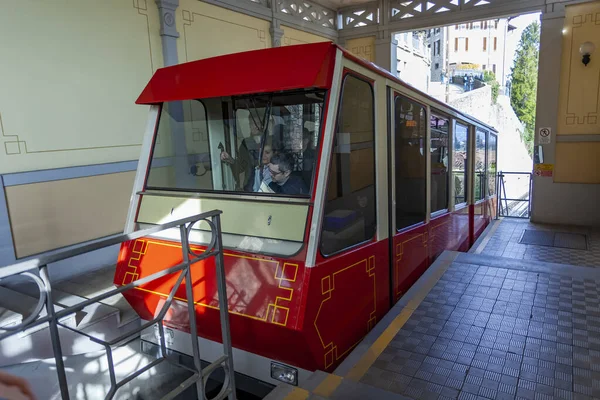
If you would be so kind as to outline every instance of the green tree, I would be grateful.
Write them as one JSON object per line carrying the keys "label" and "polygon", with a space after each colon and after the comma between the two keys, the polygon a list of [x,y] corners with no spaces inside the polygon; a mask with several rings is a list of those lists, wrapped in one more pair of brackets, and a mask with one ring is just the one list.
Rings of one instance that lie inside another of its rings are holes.
{"label": "green tree", "polygon": [[521,36],[515,56],[514,65],[511,70],[511,89],[510,96],[511,104],[516,114],[525,127],[525,131],[523,135],[523,139],[530,153],[532,152],[534,136],[537,87],[538,67],[540,32],[540,26],[538,22],[534,22],[526,27]]}
{"label": "green tree", "polygon": [[484,72],[484,82],[485,82],[491,86],[492,94],[492,101],[495,105],[496,104],[499,93],[499,84],[494,73],[494,72],[487,70],[485,71]]}

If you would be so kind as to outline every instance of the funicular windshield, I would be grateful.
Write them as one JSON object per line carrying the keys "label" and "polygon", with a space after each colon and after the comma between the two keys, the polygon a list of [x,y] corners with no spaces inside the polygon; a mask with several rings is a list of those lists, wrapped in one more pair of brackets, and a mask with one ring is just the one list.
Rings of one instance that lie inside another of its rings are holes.
{"label": "funicular windshield", "polygon": [[147,189],[179,191],[252,194],[266,196],[308,197],[311,189],[325,96],[325,90],[306,90],[290,92],[179,101],[164,103],[162,108],[147,181]]}

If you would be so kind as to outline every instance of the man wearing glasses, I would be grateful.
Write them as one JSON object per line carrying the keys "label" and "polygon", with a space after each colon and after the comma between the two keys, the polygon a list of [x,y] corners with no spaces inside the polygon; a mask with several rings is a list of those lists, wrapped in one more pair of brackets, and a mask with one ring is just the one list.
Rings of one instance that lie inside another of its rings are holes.
{"label": "man wearing glasses", "polygon": [[[268,169],[271,176],[271,181],[268,185],[269,191],[280,194],[295,195],[304,195],[308,194],[308,190],[304,182],[300,176],[292,175],[293,161],[292,157],[285,153],[278,153],[273,155],[268,166]],[[260,191],[265,191],[264,189]]]}

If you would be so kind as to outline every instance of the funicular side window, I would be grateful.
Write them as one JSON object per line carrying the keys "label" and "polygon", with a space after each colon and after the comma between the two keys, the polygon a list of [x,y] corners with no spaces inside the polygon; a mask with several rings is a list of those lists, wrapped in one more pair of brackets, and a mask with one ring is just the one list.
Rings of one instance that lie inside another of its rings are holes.
{"label": "funicular side window", "polygon": [[486,192],[486,132],[477,128],[475,138],[475,157],[474,180],[474,198],[476,202],[485,198]]}
{"label": "funicular side window", "polygon": [[154,146],[151,167],[147,180],[147,187],[168,188],[187,188],[200,187],[213,190],[213,182],[210,174],[196,174],[199,166],[210,168],[211,162],[211,155],[209,151],[211,143],[208,133],[207,114],[204,104],[199,101],[182,101],[163,104],[157,135]]}
{"label": "funicular side window", "polygon": [[468,178],[467,180],[468,150],[468,126],[464,125],[460,123],[456,123],[453,138],[453,157],[452,178],[454,182],[454,199],[456,205],[468,202],[467,201],[466,197]]}
{"label": "funicular side window", "polygon": [[374,113],[374,98],[371,84],[349,74],[344,80],[335,136],[333,145],[321,239],[321,252],[325,255],[330,255],[373,238],[376,227],[375,188]]}
{"label": "funicular side window", "polygon": [[450,122],[448,118],[435,115],[431,115],[430,120],[431,144],[430,143],[431,163],[431,214],[448,208],[448,152],[449,124]]}
{"label": "funicular side window", "polygon": [[426,211],[426,159],[425,155],[426,125],[426,108],[420,104],[402,96],[397,96],[395,100],[395,161],[396,229],[400,230],[425,221]]}
{"label": "funicular side window", "polygon": [[497,136],[491,132],[489,135],[488,150],[487,149],[488,158],[488,195],[492,196],[496,194],[496,186],[497,164]]}

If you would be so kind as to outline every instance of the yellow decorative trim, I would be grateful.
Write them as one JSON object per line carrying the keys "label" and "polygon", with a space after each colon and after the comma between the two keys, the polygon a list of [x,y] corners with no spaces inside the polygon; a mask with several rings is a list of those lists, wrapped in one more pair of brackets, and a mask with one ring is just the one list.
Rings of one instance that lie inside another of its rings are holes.
{"label": "yellow decorative trim", "polygon": [[183,28],[183,37],[186,61],[190,61],[188,55],[187,36],[187,32],[186,27],[191,26],[194,21],[195,23],[195,16],[199,16],[203,17],[228,24],[237,26],[249,29],[255,31],[260,42],[264,44],[264,48],[267,48],[266,37],[266,31],[258,29],[255,27],[249,26],[218,18],[208,15],[200,13],[187,10],[182,10]]}
{"label": "yellow decorative trim", "polygon": [[[589,108],[594,108],[594,111],[583,112],[582,114],[572,111],[570,101],[572,92],[577,92],[575,96],[579,96],[582,94],[577,91],[572,89],[573,80],[572,78],[571,61],[566,65],[568,65],[567,79],[566,108],[564,117],[565,125],[596,125],[598,122],[598,114],[600,111],[600,95],[596,96],[596,100],[595,107],[588,103]],[[598,25],[600,25],[600,13],[592,13],[594,12],[572,16],[572,23],[571,32],[569,32],[570,38],[569,48],[564,50],[566,54],[572,54],[574,48],[578,48],[579,43],[574,43],[575,37],[574,29],[581,28],[588,23]],[[597,80],[600,81],[600,75]]]}
{"label": "yellow decorative trim", "polygon": [[[396,247],[396,257],[398,257],[395,263],[394,284],[395,284],[394,288],[397,288],[399,284],[398,278],[400,263],[402,261],[403,253],[403,248],[404,244],[414,240],[421,237],[424,247],[427,247],[427,233],[420,233],[404,241],[397,244]],[[397,296],[401,294],[398,290],[396,293]]]}
{"label": "yellow decorative trim", "polygon": [[[229,313],[264,322],[268,322],[282,326],[287,326],[290,308],[280,304],[281,301],[286,302],[291,302],[293,297],[294,289],[286,286],[290,283],[294,283],[297,279],[298,271],[298,264],[284,263],[281,269],[279,261],[247,256],[238,255],[224,252],[224,257],[232,257],[276,264],[275,267],[274,279],[279,282],[278,288],[287,292],[287,297],[276,296],[274,303],[269,303],[264,317],[258,317],[230,310]],[[128,271],[123,278],[122,285],[125,285],[126,279],[128,275],[133,276],[138,280],[139,274],[137,271],[137,266],[130,264],[134,261],[139,261],[146,252],[150,244],[177,248],[181,249],[181,245],[139,239],[134,242],[131,256],[128,262],[128,266],[133,271]],[[139,287],[136,287],[135,290],[151,293],[166,298],[168,294],[163,293]],[[218,307],[195,301],[195,305],[212,309],[218,310]],[[285,313],[284,322],[278,322],[275,318],[278,313]],[[174,299],[187,302],[186,299],[175,296]],[[194,249],[194,251],[200,252],[204,252],[204,249]],[[272,315],[269,321],[269,314]]]}
{"label": "yellow decorative trim", "polygon": [[354,348],[362,339],[360,339],[341,354],[338,354],[338,348],[334,341],[325,344],[317,325],[317,321],[324,303],[332,298],[332,293],[335,289],[335,276],[351,268],[364,263],[366,271],[369,277],[373,277],[374,299],[374,309],[371,313],[367,322],[367,327],[370,331],[370,327],[375,325],[376,321],[376,292],[375,269],[375,257],[370,255],[369,259],[365,259],[351,265],[322,278],[321,283],[322,294],[328,296],[323,298],[320,305],[314,320],[313,324],[322,345],[325,350],[324,357],[324,362],[325,368],[330,367],[336,361],[340,359]]}
{"label": "yellow decorative trim", "polygon": [[148,44],[150,59],[151,75],[155,71],[153,63],[153,58],[151,41],[150,26],[149,17],[147,13],[148,10],[147,5],[147,0],[133,0],[133,8],[137,10],[138,14],[144,16],[146,20],[147,26],[148,40]]}
{"label": "yellow decorative trim", "polygon": [[373,277],[373,282],[374,304],[374,309],[371,313],[368,321],[367,322],[367,330],[370,331],[375,325],[377,321],[376,310],[376,293],[377,289],[376,287],[375,264],[375,256],[370,256],[366,267],[366,271],[369,277]]}

